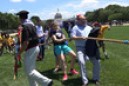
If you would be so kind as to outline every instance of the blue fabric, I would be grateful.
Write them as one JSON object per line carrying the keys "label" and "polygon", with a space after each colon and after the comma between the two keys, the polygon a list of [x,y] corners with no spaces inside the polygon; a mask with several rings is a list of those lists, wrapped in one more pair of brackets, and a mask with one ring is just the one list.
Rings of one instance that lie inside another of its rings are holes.
{"label": "blue fabric", "polygon": [[39,38],[39,43],[44,43],[44,39],[45,41],[44,37],[40,37],[42,38]]}
{"label": "blue fabric", "polygon": [[[45,55],[45,46],[43,45],[41,45],[39,46],[40,50],[39,55],[43,56],[42,57],[42,59]],[[44,37],[40,37],[42,38],[39,38],[39,43],[41,44],[45,42],[45,41]]]}
{"label": "blue fabric", "polygon": [[125,44],[129,44],[129,40],[124,40],[123,43]]}
{"label": "blue fabric", "polygon": [[63,53],[64,54],[66,54],[72,50],[71,48],[66,45],[56,45],[55,47],[54,45],[55,51],[55,53],[57,56]]}
{"label": "blue fabric", "polygon": [[65,44],[68,45],[68,41],[65,41]]}

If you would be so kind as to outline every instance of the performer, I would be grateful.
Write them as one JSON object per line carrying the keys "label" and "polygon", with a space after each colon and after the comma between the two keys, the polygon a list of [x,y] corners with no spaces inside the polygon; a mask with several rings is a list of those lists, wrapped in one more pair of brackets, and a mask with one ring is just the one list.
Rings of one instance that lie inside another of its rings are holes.
{"label": "performer", "polygon": [[[72,30],[71,37],[72,39],[76,39],[75,40],[76,47],[78,60],[80,67],[80,71],[81,71],[80,73],[82,78],[83,84],[82,86],[87,86],[88,84],[87,71],[85,65],[85,63],[89,60],[87,59],[88,57],[90,61],[91,61],[93,65],[93,75],[92,79],[94,80],[96,85],[99,83],[100,73],[100,60],[95,56],[88,56],[85,47],[86,49],[86,43],[87,43],[86,39],[92,30],[92,27],[91,27],[87,25],[87,21],[85,16],[81,14],[80,14],[76,16],[76,20],[77,20],[76,24],[73,28]],[[93,45],[89,46],[89,47],[93,47],[91,46]]]}
{"label": "performer", "polygon": [[27,17],[28,19],[28,14],[29,12],[24,10],[19,12],[16,14],[20,16],[19,17],[23,27],[22,31],[21,40],[21,47],[19,53],[20,56],[22,52],[25,51],[24,58],[24,66],[25,72],[28,78],[29,84],[31,86],[38,86],[38,84],[41,84],[41,86],[52,86],[53,82],[52,79],[50,79],[44,76],[37,71],[35,65],[36,59],[39,53],[38,38],[36,33],[36,29],[32,21],[28,20]]}
{"label": "performer", "polygon": [[[108,25],[101,25],[100,23],[96,22],[94,23],[93,24],[93,28],[100,28],[98,38],[102,38],[100,39],[104,38],[104,32],[111,27]],[[106,59],[109,59],[109,56],[106,50],[106,46],[104,42],[105,41],[100,40],[98,41],[99,45],[99,48],[102,48],[102,50]]]}

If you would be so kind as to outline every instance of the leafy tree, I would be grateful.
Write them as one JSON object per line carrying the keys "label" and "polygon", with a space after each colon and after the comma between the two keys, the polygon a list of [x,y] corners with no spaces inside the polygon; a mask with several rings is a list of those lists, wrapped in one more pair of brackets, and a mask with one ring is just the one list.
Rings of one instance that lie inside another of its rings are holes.
{"label": "leafy tree", "polygon": [[122,20],[122,13],[115,13],[117,14],[113,14],[108,17],[109,20]]}
{"label": "leafy tree", "polygon": [[92,12],[86,12],[85,15],[86,15],[88,20],[90,21],[94,21],[105,22],[113,20],[128,21],[129,19],[128,15],[129,11],[129,6],[125,7],[121,6],[114,4],[116,5],[110,5],[104,8],[97,9]]}
{"label": "leafy tree", "polygon": [[15,15],[8,13],[1,13],[0,11],[0,29],[5,30],[6,30],[10,29],[8,30],[17,29],[18,23],[19,25],[19,20],[18,19]]}
{"label": "leafy tree", "polygon": [[[39,16],[33,16],[30,18],[34,23],[35,24],[36,24],[36,20],[39,19]],[[44,28],[44,23],[41,19],[41,24]]]}
{"label": "leafy tree", "polygon": [[94,21],[95,20],[94,17],[95,13],[93,12],[88,12],[84,15],[86,16],[88,21],[91,22],[89,21]]}

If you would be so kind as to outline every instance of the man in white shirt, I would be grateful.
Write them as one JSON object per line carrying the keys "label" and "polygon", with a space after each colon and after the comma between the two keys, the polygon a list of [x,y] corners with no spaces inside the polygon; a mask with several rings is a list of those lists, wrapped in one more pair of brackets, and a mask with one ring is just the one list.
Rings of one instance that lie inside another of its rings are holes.
{"label": "man in white shirt", "polygon": [[[43,28],[41,24],[42,22],[38,16],[36,19],[36,32],[38,36],[39,40],[39,44],[41,44],[45,43],[45,34],[43,30]],[[46,45],[40,45],[39,48],[40,48],[40,52],[37,58],[37,61],[39,61],[43,59],[45,55],[45,47],[44,46]]]}
{"label": "man in white shirt", "polygon": [[83,86],[87,86],[88,84],[87,71],[85,65],[85,64],[88,59],[86,58],[90,58],[89,59],[93,64],[93,80],[95,80],[95,83],[96,85],[99,80],[100,72],[100,64],[99,60],[94,57],[88,57],[86,54],[85,48],[86,46],[85,47],[86,43],[86,36],[87,38],[92,29],[93,28],[87,25],[87,21],[85,16],[81,14],[79,14],[78,16],[77,14],[76,21],[77,19],[76,24],[72,29],[71,36],[71,38],[75,40],[76,49],[77,53],[78,60],[80,67],[81,72],[80,70],[80,72],[82,77],[83,85]]}

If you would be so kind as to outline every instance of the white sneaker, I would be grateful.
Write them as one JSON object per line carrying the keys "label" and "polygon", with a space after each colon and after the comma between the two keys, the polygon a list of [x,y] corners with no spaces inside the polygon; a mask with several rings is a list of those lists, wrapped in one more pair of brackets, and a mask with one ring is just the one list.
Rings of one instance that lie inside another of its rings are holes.
{"label": "white sneaker", "polygon": [[106,59],[109,59],[109,57],[107,53],[108,52],[104,52],[104,55]]}

